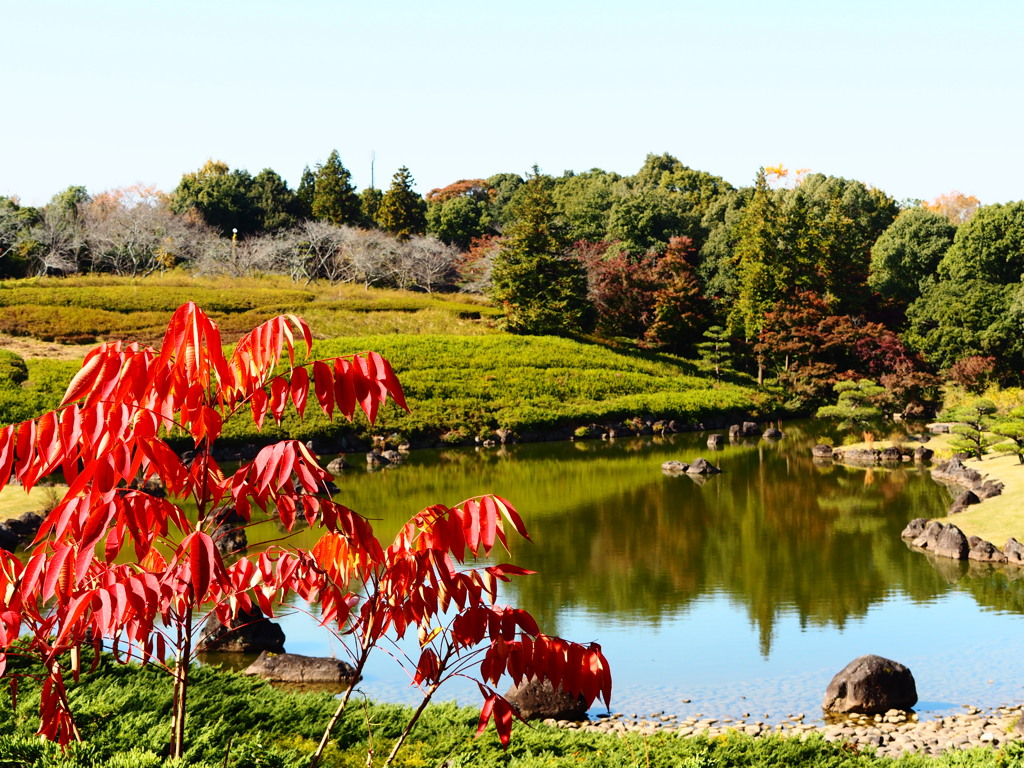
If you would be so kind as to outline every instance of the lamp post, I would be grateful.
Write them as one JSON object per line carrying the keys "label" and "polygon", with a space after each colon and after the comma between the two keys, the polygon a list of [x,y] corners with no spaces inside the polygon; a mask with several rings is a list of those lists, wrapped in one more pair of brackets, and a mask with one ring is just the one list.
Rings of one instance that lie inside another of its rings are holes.
{"label": "lamp post", "polygon": [[232,263],[234,263],[236,255],[237,231],[238,232],[237,228],[232,228],[231,253],[231,259]]}

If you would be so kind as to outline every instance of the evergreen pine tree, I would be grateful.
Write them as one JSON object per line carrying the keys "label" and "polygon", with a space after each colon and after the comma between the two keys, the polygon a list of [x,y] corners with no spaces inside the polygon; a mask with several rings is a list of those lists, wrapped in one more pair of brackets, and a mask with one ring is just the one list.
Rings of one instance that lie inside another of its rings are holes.
{"label": "evergreen pine tree", "polygon": [[839,419],[841,428],[866,427],[881,417],[883,411],[875,404],[887,391],[872,380],[863,379],[859,381],[846,380],[838,382],[834,389],[837,394],[837,405],[820,407],[815,415],[819,418]]}
{"label": "evergreen pine tree", "polygon": [[714,370],[717,380],[722,380],[721,372],[723,367],[729,367],[731,363],[730,341],[728,332],[722,327],[716,325],[708,329],[703,335],[705,341],[698,343],[697,348],[704,364],[709,368]]}
{"label": "evergreen pine tree", "polygon": [[359,223],[361,213],[359,198],[351,182],[351,174],[342,164],[337,150],[333,150],[324,164],[317,167],[311,206],[312,218],[340,225],[354,225]]}
{"label": "evergreen pine tree", "polygon": [[954,450],[967,453],[980,460],[990,447],[999,442],[999,438],[987,432],[993,423],[992,414],[996,412],[996,407],[992,401],[984,398],[978,398],[961,404],[950,410],[946,417],[949,421],[959,422],[951,428],[956,437],[950,441],[950,445]]}
{"label": "evergreen pine tree", "polygon": [[307,165],[303,171],[299,185],[296,191],[296,214],[301,219],[308,219],[312,217],[312,206],[315,189],[315,176],[312,170]]}
{"label": "evergreen pine tree", "polygon": [[591,324],[591,307],[587,300],[587,282],[582,263],[567,257],[565,237],[555,222],[555,205],[546,181],[535,168],[524,189],[519,191],[511,212],[514,219],[506,229],[494,261],[490,296],[504,307],[506,328],[515,333],[552,334],[589,330]]}
{"label": "evergreen pine tree", "polygon": [[383,196],[374,219],[381,228],[395,235],[400,240],[407,240],[413,235],[422,235],[426,228],[426,204],[422,197],[412,190],[413,179],[407,167],[403,166],[393,175],[391,187]]}
{"label": "evergreen pine tree", "polygon": [[374,187],[368,187],[359,193],[360,203],[363,225],[368,228],[372,228],[376,226],[376,219],[381,203],[384,194],[378,189]]}

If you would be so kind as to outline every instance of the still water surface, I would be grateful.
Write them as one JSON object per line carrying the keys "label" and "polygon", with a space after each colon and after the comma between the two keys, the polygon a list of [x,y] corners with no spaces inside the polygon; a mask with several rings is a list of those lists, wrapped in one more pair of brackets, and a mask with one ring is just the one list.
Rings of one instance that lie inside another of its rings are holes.
{"label": "still water surface", "polygon": [[[935,562],[906,548],[898,534],[910,518],[936,515],[951,502],[951,493],[920,468],[856,469],[813,463],[810,452],[820,425],[791,425],[783,442],[745,441],[712,453],[701,433],[620,441],[522,445],[505,448],[413,452],[404,466],[379,472],[346,470],[336,499],[372,519],[384,543],[415,512],[432,503],[452,504],[485,491],[507,497],[522,513],[534,542],[515,542],[512,555],[499,558],[539,572],[505,586],[502,601],[531,611],[546,633],[601,643],[614,671],[613,711],[646,714],[655,712],[777,719],[799,711],[818,719],[825,686],[834,673],[859,654],[876,653],[907,664],[916,677],[922,715],[937,714],[967,704],[990,706],[1024,701],[1020,639],[1024,624],[1024,584],[1002,571],[947,561]],[[417,695],[393,660],[379,653],[360,687],[374,699],[414,702]],[[297,614],[283,619],[288,652],[345,657],[341,646],[307,617]],[[702,454],[721,467],[723,474],[705,479],[663,476],[659,465],[669,459],[693,460]],[[479,702],[476,686],[453,684],[445,694],[467,705]]]}

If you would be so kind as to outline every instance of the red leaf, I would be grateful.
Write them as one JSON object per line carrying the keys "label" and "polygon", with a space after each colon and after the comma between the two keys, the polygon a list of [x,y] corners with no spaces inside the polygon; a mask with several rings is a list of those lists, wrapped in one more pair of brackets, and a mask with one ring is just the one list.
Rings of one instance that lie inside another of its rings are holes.
{"label": "red leaf", "polygon": [[290,393],[291,399],[296,410],[300,417],[303,416],[307,400],[309,385],[309,377],[306,368],[297,368],[292,373],[290,384]]}
{"label": "red leaf", "polygon": [[323,411],[328,418],[332,418],[335,404],[334,383],[334,378],[330,367],[324,361],[315,361],[313,364],[314,394]]}
{"label": "red leaf", "polygon": [[271,382],[270,410],[276,423],[280,425],[288,399],[289,389],[288,382],[281,377],[275,377]]}
{"label": "red leaf", "polygon": [[61,402],[62,406],[80,398],[88,392],[93,384],[96,376],[103,364],[105,346],[92,349],[87,355],[80,370],[75,375],[69,385]]}
{"label": "red leaf", "polygon": [[258,388],[253,393],[250,400],[251,409],[254,422],[258,430],[261,430],[265,417],[269,403],[269,399],[266,393],[262,388]]}
{"label": "red leaf", "polygon": [[200,603],[204,601],[210,588],[211,581],[215,573],[224,571],[215,544],[208,534],[200,531],[191,534],[182,541],[181,549],[187,549],[194,599]]}

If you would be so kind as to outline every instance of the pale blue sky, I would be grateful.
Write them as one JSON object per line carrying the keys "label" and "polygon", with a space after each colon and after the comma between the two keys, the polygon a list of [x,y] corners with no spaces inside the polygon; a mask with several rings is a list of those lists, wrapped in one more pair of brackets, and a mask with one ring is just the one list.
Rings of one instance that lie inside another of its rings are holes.
{"label": "pale blue sky", "polygon": [[718,174],[737,185],[750,184],[759,166],[779,163],[862,180],[900,198],[932,198],[955,188],[990,203],[1024,198],[1024,152],[1021,139],[1024,92],[1024,4],[1014,0],[853,2],[742,0],[517,1],[295,0],[143,0],[123,1],[0,0],[4,106],[0,114],[0,191],[36,205],[71,183],[96,191],[141,182],[169,190],[211,156],[254,173],[270,166],[295,186],[304,165],[320,162],[336,147],[360,189],[370,184],[370,151],[376,151],[376,186],[386,188],[397,166],[408,165],[421,192],[463,178],[526,171],[535,163],[551,174],[596,167],[633,174],[648,152],[670,152],[692,167]]}

